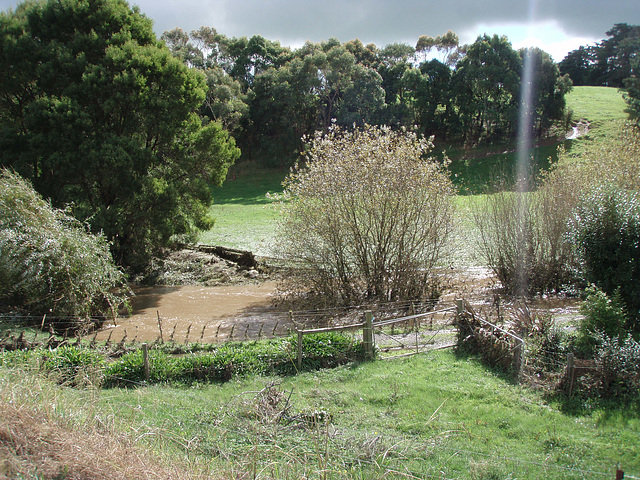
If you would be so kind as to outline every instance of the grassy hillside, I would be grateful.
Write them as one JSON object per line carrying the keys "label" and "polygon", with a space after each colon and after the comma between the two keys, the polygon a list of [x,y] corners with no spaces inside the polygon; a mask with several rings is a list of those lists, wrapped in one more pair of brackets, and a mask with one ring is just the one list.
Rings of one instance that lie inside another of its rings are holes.
{"label": "grassy hillside", "polygon": [[578,120],[583,119],[593,123],[595,127],[614,121],[626,120],[629,115],[625,112],[626,104],[621,93],[617,88],[605,87],[579,86],[575,88],[566,96],[567,106],[573,113],[573,119]]}
{"label": "grassy hillside", "polygon": [[577,399],[568,405],[544,398],[543,394],[512,384],[507,377],[487,369],[474,357],[458,357],[451,352],[439,351],[409,358],[353,365],[286,378],[251,377],[222,384],[190,387],[151,387],[103,390],[62,389],[20,373],[23,383],[7,380],[19,372],[2,372],[0,383],[1,396],[18,406],[49,405],[46,410],[51,422],[75,423],[85,430],[99,429],[101,423],[116,435],[123,435],[142,451],[153,451],[168,461],[209,478],[316,478],[347,479],[354,478],[539,479],[613,478],[617,464],[629,474],[640,474],[640,418],[637,408],[613,407],[582,403]]}
{"label": "grassy hillside", "polygon": [[[240,165],[235,167],[223,186],[214,190],[215,201],[209,213],[217,220],[214,228],[200,235],[199,242],[250,250],[259,255],[270,255],[270,244],[273,240],[278,213],[276,209],[269,206],[270,202],[266,197],[267,192],[281,192],[281,182],[287,174],[286,170],[261,170],[249,165]],[[562,143],[571,156],[578,156],[616,134],[619,122],[627,118],[624,101],[620,92],[615,88],[599,87],[575,87],[567,98],[568,107],[573,110],[573,117],[576,121],[583,119],[591,122],[591,130],[587,136]],[[513,171],[516,159],[515,152],[493,153],[486,149],[463,153],[458,150],[445,148],[450,156],[457,159],[451,164],[452,179],[461,189],[476,193],[483,192],[483,186],[498,176]],[[534,152],[534,162],[538,168],[546,168],[558,159],[558,144],[540,146]]]}

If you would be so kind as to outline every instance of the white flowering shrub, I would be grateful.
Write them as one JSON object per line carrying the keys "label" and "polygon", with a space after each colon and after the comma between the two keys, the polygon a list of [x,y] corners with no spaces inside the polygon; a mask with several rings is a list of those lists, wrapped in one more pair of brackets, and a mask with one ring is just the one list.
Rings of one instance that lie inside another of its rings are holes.
{"label": "white flowering shrub", "polygon": [[17,175],[5,170],[0,170],[0,307],[35,315],[70,316],[81,318],[97,315],[114,314],[117,308],[126,298],[129,291],[125,283],[124,274],[115,266],[106,241],[103,237],[90,234],[81,223],[63,211],[55,209],[34,191],[30,184]]}
{"label": "white flowering shrub", "polygon": [[409,131],[394,131],[387,127],[366,126],[360,129],[346,130],[333,126],[326,134],[318,133],[308,141],[304,161],[295,167],[285,181],[282,205],[283,212],[278,233],[278,253],[296,266],[287,280],[289,291],[312,292],[329,303],[351,303],[363,300],[391,300],[420,298],[438,293],[440,281],[434,270],[442,264],[444,252],[452,230],[454,189],[443,165],[425,156],[433,149],[430,141]]}

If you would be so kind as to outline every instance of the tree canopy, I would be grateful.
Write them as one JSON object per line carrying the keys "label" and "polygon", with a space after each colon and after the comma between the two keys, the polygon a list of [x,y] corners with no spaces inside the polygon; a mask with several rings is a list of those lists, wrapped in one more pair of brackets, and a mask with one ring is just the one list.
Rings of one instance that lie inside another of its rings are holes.
{"label": "tree canopy", "polygon": [[[458,35],[450,31],[437,37],[421,36],[415,46],[397,42],[380,48],[373,44],[364,45],[358,39],[341,44],[335,37],[319,43],[308,42],[294,51],[258,36],[247,38],[229,38],[210,28],[202,28],[187,34],[179,29],[165,33],[163,37],[176,57],[207,74],[212,91],[222,87],[223,99],[215,103],[236,120],[233,131],[246,159],[258,160],[272,166],[291,164],[302,150],[301,137],[319,130],[326,132],[333,122],[344,127],[361,126],[365,124],[415,128],[425,135],[455,141],[509,141],[515,139],[515,116],[518,110],[523,51],[515,51],[506,37],[481,36],[471,45],[459,45]],[[535,135],[545,135],[554,121],[559,120],[564,113],[564,96],[571,84],[567,77],[563,78],[549,56],[540,51],[536,55],[535,82],[538,86]],[[215,79],[209,72],[216,70]]]}
{"label": "tree canopy", "polygon": [[562,74],[568,74],[576,85],[580,86],[585,85],[597,86],[624,87],[624,80],[637,73],[637,64],[640,51],[640,26],[623,23],[614,25],[606,34],[606,38],[594,45],[588,46],[582,46],[568,54],[559,64]]}
{"label": "tree canopy", "polygon": [[58,207],[69,205],[77,218],[88,221],[95,232],[104,232],[118,261],[128,266],[141,267],[153,252],[178,235],[189,235],[199,227],[210,226],[206,211],[211,201],[210,184],[221,184],[228,168],[239,155],[239,151],[220,123],[202,121],[198,113],[206,98],[207,85],[204,75],[173,56],[167,47],[155,38],[150,20],[122,0],[62,0],[23,4],[0,16],[0,162],[31,181],[36,189]]}

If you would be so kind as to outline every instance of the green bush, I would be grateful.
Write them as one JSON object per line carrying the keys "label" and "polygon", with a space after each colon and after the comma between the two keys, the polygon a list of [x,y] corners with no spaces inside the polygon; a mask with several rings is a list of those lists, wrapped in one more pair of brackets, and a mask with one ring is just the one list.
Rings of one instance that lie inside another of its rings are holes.
{"label": "green bush", "polygon": [[640,343],[634,340],[631,335],[611,338],[605,336],[601,337],[597,355],[598,362],[601,367],[603,376],[602,385],[602,394],[607,396],[628,397],[636,397],[640,391]]}
{"label": "green bush", "polygon": [[47,352],[43,355],[42,369],[48,374],[56,378],[59,383],[75,386],[91,384],[101,384],[105,361],[104,356],[95,350],[73,346],[62,346]]}
{"label": "green bush", "polygon": [[124,274],[115,266],[105,238],[88,233],[84,226],[65,212],[54,208],[32,189],[30,184],[18,176],[3,169],[0,173],[0,307],[19,309],[32,315],[69,316],[81,318],[98,315],[114,314],[119,305],[126,299],[129,291],[125,284]]}
{"label": "green bush", "polygon": [[581,268],[587,282],[594,284],[611,297],[617,290],[625,305],[628,315],[626,327],[633,331],[640,332],[640,193],[627,190],[612,188],[597,188],[579,204],[572,223],[571,234],[580,255]]}
{"label": "green bush", "polygon": [[[150,383],[190,383],[197,382],[226,381],[236,376],[252,374],[262,374],[291,375],[297,373],[297,337],[240,343],[226,343],[205,354],[190,354],[178,357],[169,355],[161,349],[150,349],[149,354]],[[365,359],[363,344],[338,333],[324,333],[304,336],[302,371],[333,367],[346,363]],[[108,386],[128,385],[145,382],[145,377],[142,351],[136,351],[125,355],[108,365],[105,372]]]}
{"label": "green bush", "polygon": [[581,321],[578,327],[578,332],[576,340],[576,346],[579,351],[584,354],[591,355],[599,343],[599,338],[603,337],[608,338],[617,338],[625,332],[626,318],[627,317],[625,307],[618,290],[617,290],[610,296],[593,285],[587,288],[587,298],[579,310],[584,317]]}

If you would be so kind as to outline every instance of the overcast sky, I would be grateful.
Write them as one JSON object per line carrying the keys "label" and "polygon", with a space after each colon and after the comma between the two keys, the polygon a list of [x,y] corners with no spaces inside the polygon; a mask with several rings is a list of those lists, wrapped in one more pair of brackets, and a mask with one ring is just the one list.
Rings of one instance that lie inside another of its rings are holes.
{"label": "overcast sky", "polygon": [[[506,35],[515,48],[537,46],[551,54],[558,62],[570,51],[582,45],[592,44],[605,38],[606,32],[616,23],[640,24],[640,0],[359,0],[136,0],[129,3],[140,6],[141,11],[153,20],[157,35],[176,26],[188,31],[204,26],[214,27],[218,32],[230,37],[249,36],[257,34],[286,46],[299,47],[306,41],[319,42],[334,36],[343,42],[358,38],[365,44],[373,43],[380,47],[396,42],[407,43],[414,46],[420,35],[438,36],[451,29],[458,34],[462,43],[472,43],[481,33]],[[12,0],[0,0],[0,9],[5,10],[20,3]]]}

